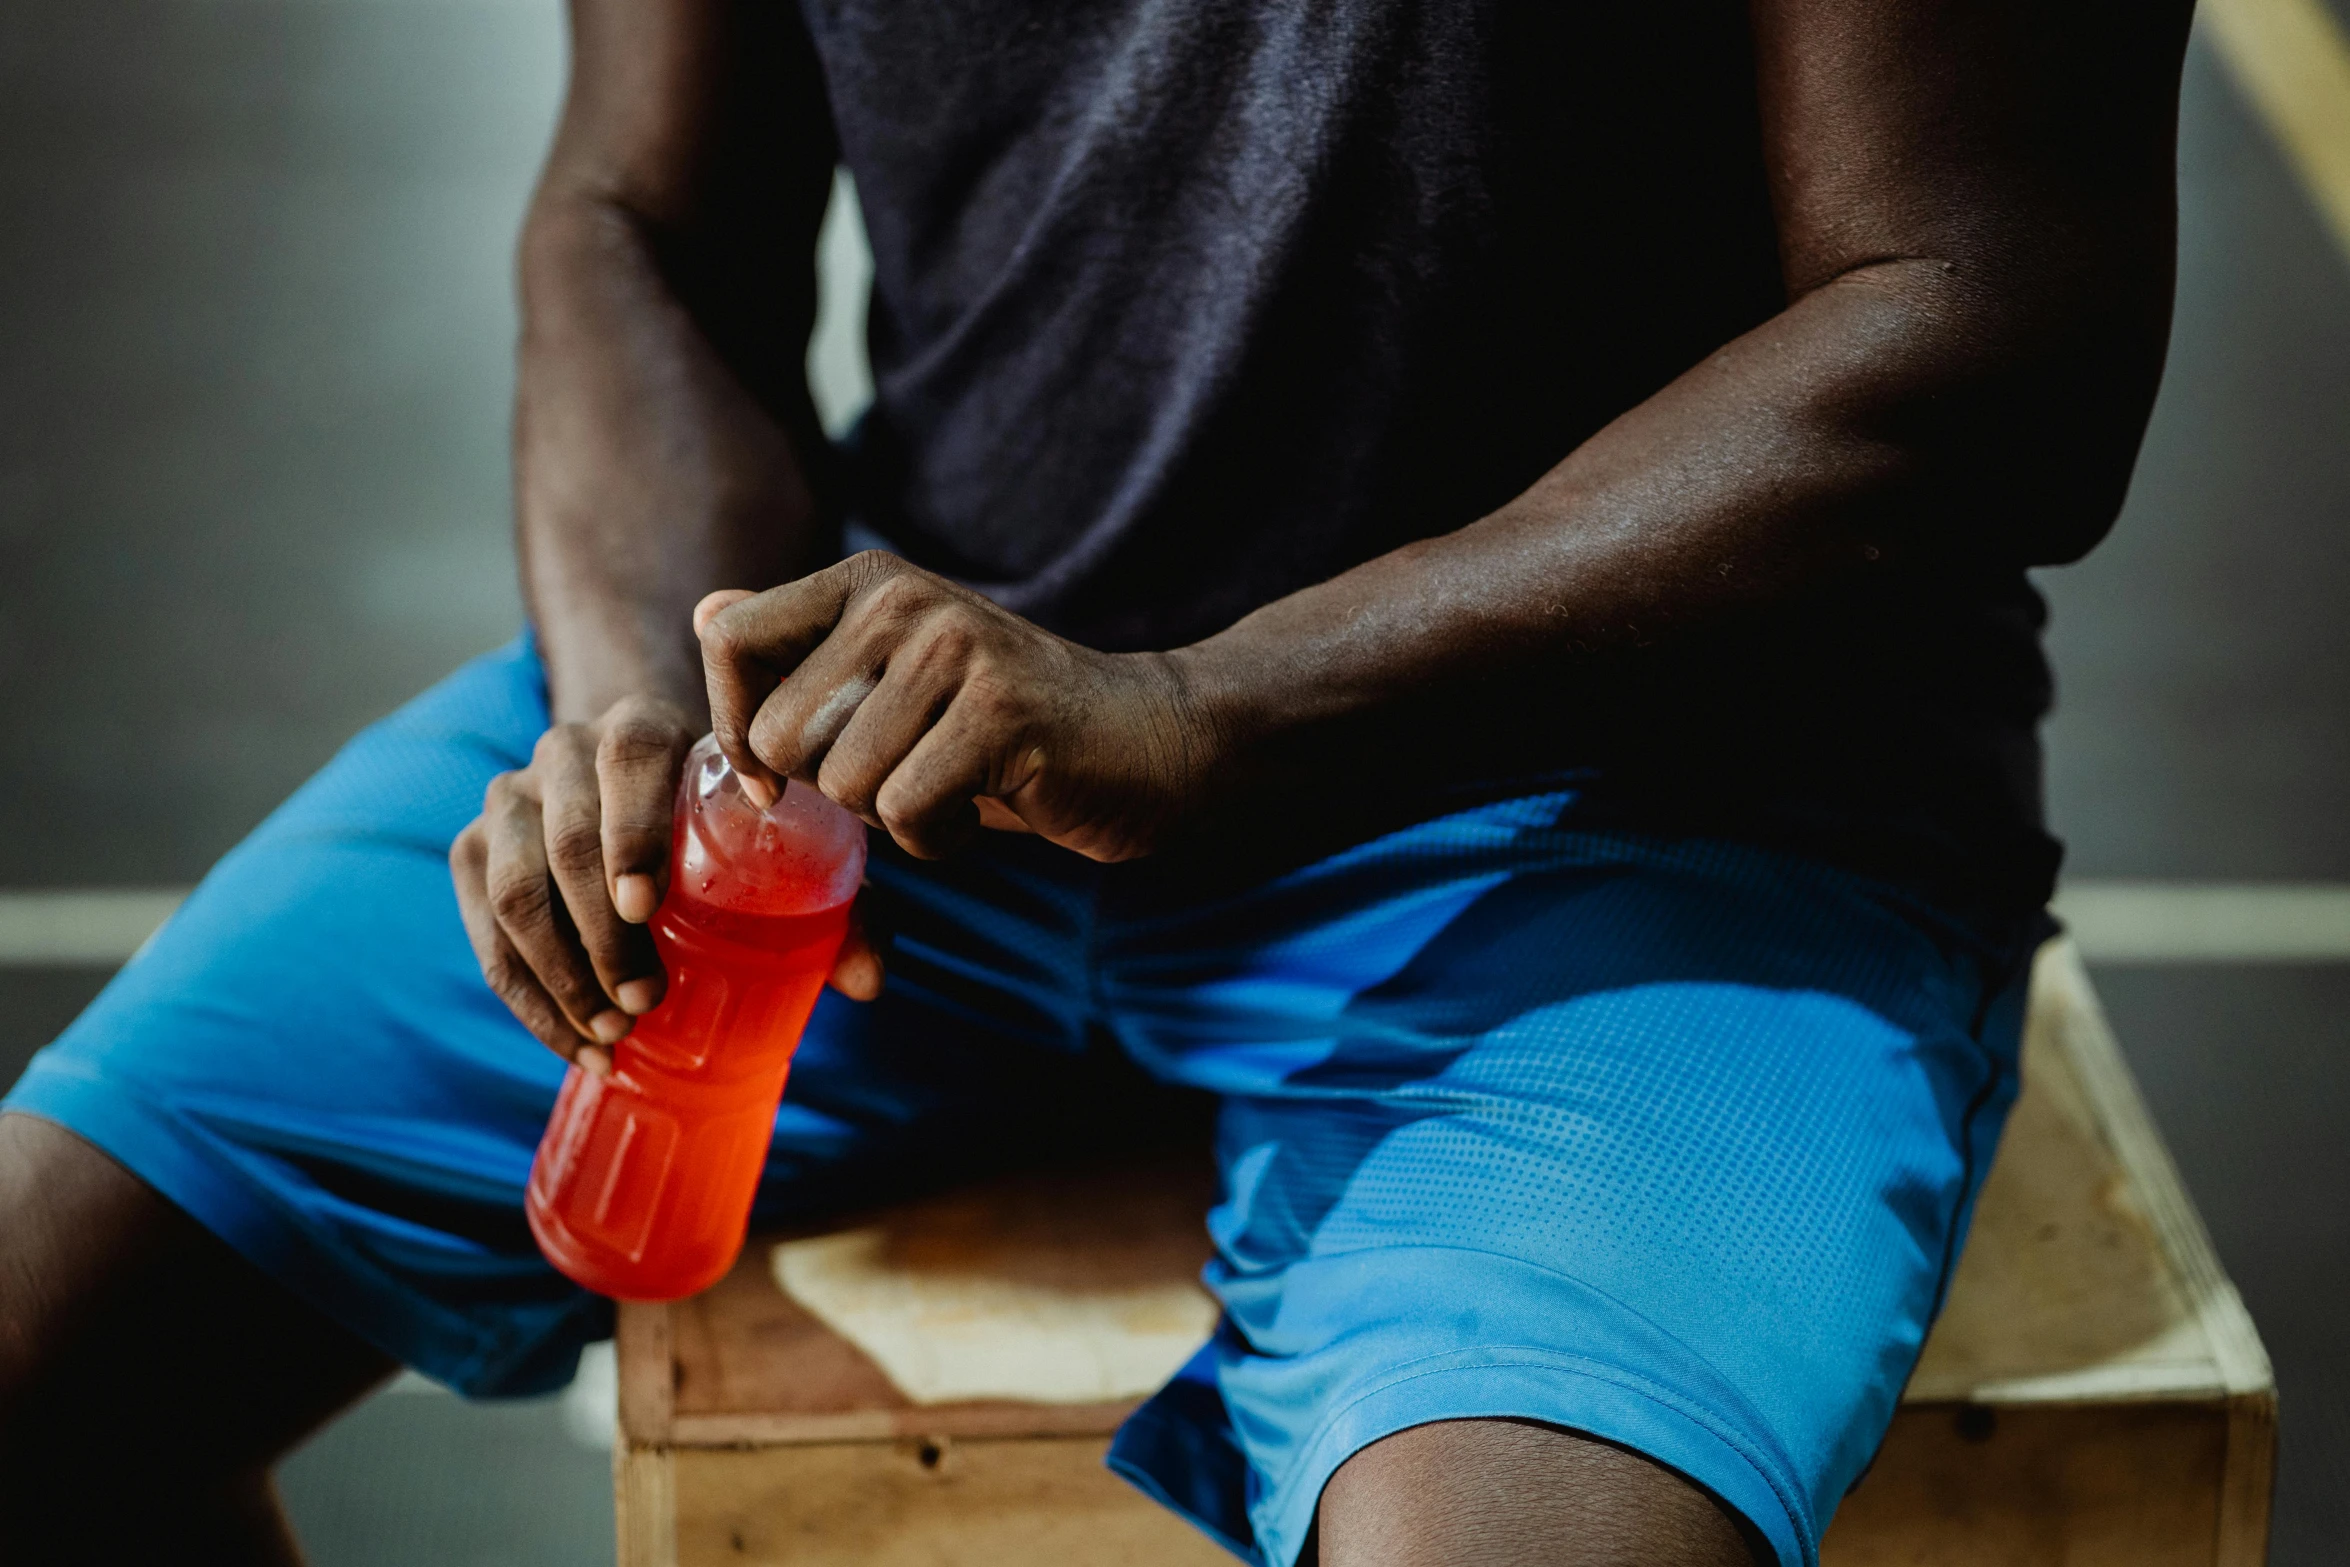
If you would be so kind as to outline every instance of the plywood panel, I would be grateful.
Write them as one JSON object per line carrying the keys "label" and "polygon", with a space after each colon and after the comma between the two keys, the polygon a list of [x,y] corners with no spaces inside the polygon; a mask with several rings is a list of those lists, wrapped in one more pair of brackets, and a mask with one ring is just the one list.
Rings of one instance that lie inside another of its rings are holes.
{"label": "plywood panel", "polygon": [[676,1457],[677,1561],[685,1567],[765,1567],[1233,1567],[1229,1554],[1102,1468],[1102,1438],[792,1445],[774,1449],[681,1451]]}
{"label": "plywood panel", "polygon": [[2229,1427],[2224,1405],[2139,1404],[2008,1409],[1914,1404],[1901,1409],[1875,1464],[1840,1509],[1822,1544],[1821,1567],[2210,1567],[2214,1559]]}

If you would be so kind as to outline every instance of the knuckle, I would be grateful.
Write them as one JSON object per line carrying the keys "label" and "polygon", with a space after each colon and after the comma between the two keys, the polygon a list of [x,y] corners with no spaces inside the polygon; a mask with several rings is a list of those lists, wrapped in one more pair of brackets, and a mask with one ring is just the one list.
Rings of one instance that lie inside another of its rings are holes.
{"label": "knuckle", "polygon": [[902,558],[887,551],[868,548],[852,554],[840,564],[855,585],[869,585],[902,575],[906,571],[908,563]]}
{"label": "knuckle", "polygon": [[558,724],[543,732],[534,744],[532,767],[540,768],[576,757],[580,752],[584,736],[580,726],[569,724]]}
{"label": "knuckle", "polygon": [[619,699],[607,713],[603,724],[608,734],[614,728],[651,727],[666,732],[677,727],[677,716],[667,703],[643,693],[635,693]]}
{"label": "knuckle", "polygon": [[969,611],[961,605],[945,605],[932,614],[913,650],[918,669],[934,671],[969,664],[980,642],[980,629]]}
{"label": "knuckle", "polygon": [[598,765],[637,763],[650,760],[666,760],[671,754],[678,735],[677,726],[651,711],[620,715],[606,725],[597,745]]}
{"label": "knuckle", "polygon": [[630,707],[624,706],[605,719],[597,739],[597,757],[653,745],[666,748],[677,729],[665,715],[648,707]]}
{"label": "knuckle", "polygon": [[642,813],[616,813],[607,817],[603,827],[603,854],[608,866],[616,875],[657,870],[668,849],[672,825],[665,815],[658,817],[649,811]]}
{"label": "knuckle", "polygon": [[866,615],[889,620],[902,619],[918,613],[932,601],[932,590],[928,582],[910,573],[900,571],[878,578],[861,594],[860,607]]}
{"label": "knuckle", "polygon": [[836,750],[820,766],[816,782],[820,792],[844,809],[858,816],[872,816],[875,804],[873,783],[862,768],[842,759]]}
{"label": "knuckle", "polygon": [[923,823],[923,813],[918,803],[905,791],[885,787],[870,805],[871,812],[894,837],[919,838]]}
{"label": "knuckle", "polygon": [[999,725],[1015,719],[1023,710],[1016,690],[992,665],[983,661],[970,670],[962,686],[961,699],[970,705],[973,715],[993,725]]}
{"label": "knuckle", "polygon": [[483,973],[486,982],[492,990],[511,1005],[528,996],[530,987],[526,970],[517,957],[509,951],[503,951],[483,963]]}
{"label": "knuckle", "polygon": [[536,876],[508,873],[492,875],[488,889],[489,903],[501,923],[511,929],[543,922],[551,912],[550,894],[544,880]]}
{"label": "knuckle", "polygon": [[559,866],[574,870],[599,864],[601,859],[601,835],[597,825],[581,817],[571,817],[549,832],[548,851],[551,860]]}
{"label": "knuckle", "polygon": [[744,731],[744,741],[753,754],[772,765],[788,748],[787,739],[801,728],[801,722],[785,712],[787,704],[780,700],[770,700],[762,705],[752,716]]}
{"label": "knuckle", "polygon": [[747,600],[719,612],[705,624],[700,634],[700,642],[706,663],[740,663],[746,656],[746,631],[745,618],[740,612],[744,606],[758,601]]}
{"label": "knuckle", "polygon": [[672,802],[667,791],[623,798],[612,802],[603,814],[602,835],[606,843],[630,842],[649,837],[666,843],[673,826]]}

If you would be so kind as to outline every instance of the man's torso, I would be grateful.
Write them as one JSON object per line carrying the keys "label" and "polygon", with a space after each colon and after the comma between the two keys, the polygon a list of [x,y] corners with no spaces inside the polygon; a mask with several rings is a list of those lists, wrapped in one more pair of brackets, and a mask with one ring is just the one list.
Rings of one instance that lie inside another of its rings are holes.
{"label": "man's torso", "polygon": [[[1222,0],[1097,0],[1055,9],[1020,0],[805,0],[802,9],[874,249],[871,344],[877,395],[848,452],[852,542],[876,540],[1082,642],[1112,650],[1175,647],[1403,543],[1455,530],[1509,500],[1606,423],[1784,305],[1744,7],[1729,0],[1623,7],[1345,0],[1309,8]],[[1511,734],[1455,738],[1448,765],[1405,791],[1575,770],[1629,818],[1792,842],[1886,872],[1937,882],[1993,861],[1993,897],[2034,901],[2054,861],[2038,823],[2035,723],[2047,700],[2036,603],[2018,568],[1970,579],[1891,573],[1658,656],[1618,660],[1569,691],[1534,688]]]}

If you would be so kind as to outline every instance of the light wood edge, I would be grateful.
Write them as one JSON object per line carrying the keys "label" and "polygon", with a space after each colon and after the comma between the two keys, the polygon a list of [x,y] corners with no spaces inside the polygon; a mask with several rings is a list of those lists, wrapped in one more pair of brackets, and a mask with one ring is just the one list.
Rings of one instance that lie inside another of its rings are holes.
{"label": "light wood edge", "polygon": [[618,1305],[615,1344],[618,1373],[618,1422],[623,1446],[666,1446],[673,1440],[675,1381],[669,1305],[622,1302]]}
{"label": "light wood edge", "polygon": [[2137,1088],[2075,946],[2061,937],[2044,945],[2036,960],[2035,986],[2051,986],[2062,999],[2049,1042],[2060,1049],[2080,1082],[2100,1135],[2129,1181],[2130,1190],[2197,1316],[2225,1392],[2229,1426],[2216,1555],[2220,1567],[2256,1567],[2265,1560],[2274,1461],[2275,1399],[2273,1371],[2254,1324],[2221,1263]]}
{"label": "light wood edge", "polygon": [[617,1567],[678,1567],[675,1456],[667,1447],[637,1447],[624,1440],[615,1444],[613,1460]]}

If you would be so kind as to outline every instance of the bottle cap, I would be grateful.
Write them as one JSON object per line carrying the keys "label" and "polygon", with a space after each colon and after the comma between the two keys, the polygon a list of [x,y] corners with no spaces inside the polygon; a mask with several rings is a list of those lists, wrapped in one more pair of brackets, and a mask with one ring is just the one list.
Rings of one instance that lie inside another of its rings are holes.
{"label": "bottle cap", "polygon": [[691,750],[680,786],[679,810],[684,828],[673,879],[688,888],[698,901],[739,913],[774,916],[817,913],[849,901],[858,892],[866,857],[864,823],[806,784],[792,779],[774,805],[762,812],[743,794],[738,777],[708,735]]}

